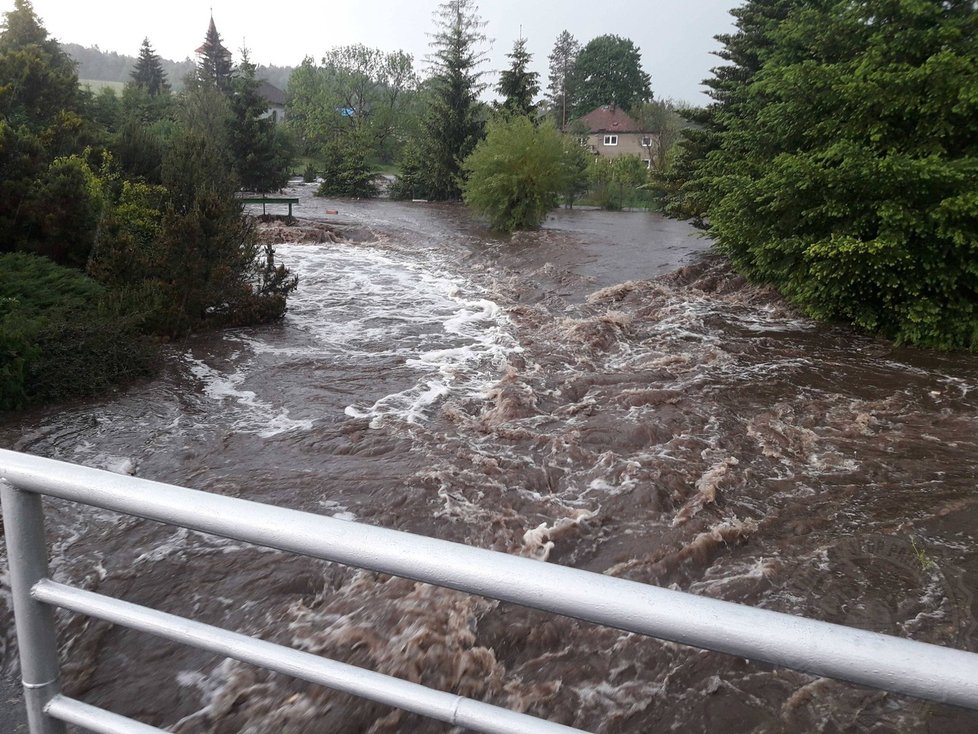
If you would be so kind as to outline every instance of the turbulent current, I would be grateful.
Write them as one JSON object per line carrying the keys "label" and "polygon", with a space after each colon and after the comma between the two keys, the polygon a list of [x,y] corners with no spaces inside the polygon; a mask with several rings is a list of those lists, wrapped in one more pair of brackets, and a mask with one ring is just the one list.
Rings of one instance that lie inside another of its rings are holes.
{"label": "turbulent current", "polygon": [[[279,325],[201,336],[171,348],[161,377],[96,400],[26,413],[0,424],[0,446],[213,492],[442,538],[648,583],[973,651],[978,650],[978,360],[911,350],[803,319],[770,291],[745,284],[686,227],[645,213],[557,212],[541,232],[494,239],[456,207],[384,202],[325,202],[298,184],[306,227],[281,228],[277,256],[301,277],[287,316]],[[596,732],[975,732],[978,715],[332,564],[293,557],[163,525],[52,501],[46,504],[53,576],[86,588]],[[68,613],[59,616],[65,690],[74,697],[180,733],[446,732],[451,727]],[[6,575],[0,588],[0,664],[9,689],[18,673]],[[319,243],[308,241],[317,219],[334,221]],[[1,701],[0,732],[11,715],[13,702]]]}

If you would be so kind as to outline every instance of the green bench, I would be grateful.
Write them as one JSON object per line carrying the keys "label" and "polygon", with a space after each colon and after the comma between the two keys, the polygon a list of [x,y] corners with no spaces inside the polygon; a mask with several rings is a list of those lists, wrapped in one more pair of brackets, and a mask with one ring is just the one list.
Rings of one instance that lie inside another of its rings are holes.
{"label": "green bench", "polygon": [[299,198],[281,197],[266,197],[238,197],[238,201],[244,204],[261,204],[263,209],[263,216],[266,215],[266,206],[270,204],[287,204],[289,208],[289,218],[292,219],[292,207],[299,204]]}

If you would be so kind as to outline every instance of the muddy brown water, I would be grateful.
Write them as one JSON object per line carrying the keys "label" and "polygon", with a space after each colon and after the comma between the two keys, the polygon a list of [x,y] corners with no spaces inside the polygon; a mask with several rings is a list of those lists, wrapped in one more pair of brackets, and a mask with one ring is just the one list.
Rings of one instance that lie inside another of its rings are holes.
{"label": "muddy brown water", "polygon": [[[299,184],[302,216],[336,222],[340,243],[280,245],[278,255],[300,274],[301,284],[283,324],[200,337],[172,350],[161,378],[100,399],[28,413],[0,424],[1,446],[220,493],[434,536],[715,597],[977,651],[978,367],[975,357],[909,350],[801,318],[769,291],[744,284],[687,226],[645,213],[557,212],[541,232],[497,239],[452,206],[316,200]],[[978,715],[590,625],[431,587],[53,501],[47,503],[53,576],[94,590],[597,732],[975,732]],[[176,732],[445,732],[443,725],[97,622],[62,614],[64,682],[69,695]],[[8,591],[2,587],[0,657],[8,687],[17,669]]]}

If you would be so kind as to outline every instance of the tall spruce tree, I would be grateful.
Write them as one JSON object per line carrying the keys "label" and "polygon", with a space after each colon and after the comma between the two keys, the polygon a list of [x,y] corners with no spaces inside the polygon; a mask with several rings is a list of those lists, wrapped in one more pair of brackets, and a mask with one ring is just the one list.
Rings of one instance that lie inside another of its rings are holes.
{"label": "tall spruce tree", "polygon": [[473,0],[450,0],[441,4],[435,13],[437,31],[433,34],[431,62],[433,73],[430,83],[430,102],[425,114],[421,139],[407,154],[404,161],[402,189],[412,195],[437,200],[456,200],[461,198],[462,161],[469,155],[483,135],[484,123],[479,96],[485,87],[479,67],[485,59],[485,52],[479,48],[487,39],[482,30],[485,24],[478,15],[478,9]]}
{"label": "tall spruce tree", "polygon": [[716,144],[697,173],[704,190],[712,235],[743,273],[774,285],[814,317],[844,321],[900,341],[944,348],[978,349],[978,208],[974,183],[978,178],[978,106],[974,72],[978,65],[978,17],[973,0],[808,0],[796,2],[780,21],[761,14],[760,34],[738,33],[732,51],[746,61],[737,75],[757,66],[741,92],[724,86]]}
{"label": "tall spruce tree", "polygon": [[549,71],[547,97],[550,112],[559,128],[563,129],[567,124],[571,116],[573,93],[572,82],[574,68],[582,45],[565,29],[557,38],[553,49],[549,57]]}
{"label": "tall spruce tree", "polygon": [[221,37],[217,30],[213,16],[211,16],[204,43],[196,52],[199,57],[196,72],[196,78],[200,83],[213,85],[222,92],[229,93],[231,89],[231,84],[234,71],[231,52],[223,45]]}
{"label": "tall spruce tree", "polygon": [[511,61],[510,67],[502,72],[496,90],[503,98],[501,105],[503,110],[520,115],[532,115],[536,108],[534,100],[540,89],[539,82],[539,73],[527,70],[533,56],[526,50],[527,40],[521,37],[514,45],[512,52],[506,55]]}
{"label": "tall spruce tree", "polygon": [[286,147],[277,134],[277,125],[271,118],[266,116],[267,102],[259,92],[261,83],[256,77],[256,68],[245,51],[236,76],[232,82],[233,92],[229,99],[231,116],[229,120],[228,141],[241,186],[249,191],[264,193],[277,190],[283,187],[288,179],[289,156]]}
{"label": "tall spruce tree", "polygon": [[143,88],[151,98],[170,92],[170,85],[163,67],[161,58],[156,54],[151,45],[148,38],[144,38],[138,58],[130,75],[132,83]]}

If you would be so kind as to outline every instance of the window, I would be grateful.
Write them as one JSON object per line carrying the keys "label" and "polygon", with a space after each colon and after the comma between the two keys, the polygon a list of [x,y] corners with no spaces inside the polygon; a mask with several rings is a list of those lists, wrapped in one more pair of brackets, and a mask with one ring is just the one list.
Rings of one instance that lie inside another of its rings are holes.
{"label": "window", "polygon": [[652,140],[651,136],[643,136],[641,139],[641,145],[644,147],[650,147],[652,144]]}
{"label": "window", "polygon": [[604,135],[604,146],[618,146],[618,135]]}
{"label": "window", "polygon": [[645,166],[647,170],[651,170],[651,160],[649,159],[643,159],[643,163]]}
{"label": "window", "polygon": [[578,143],[583,147],[588,147],[589,145],[589,138],[587,137],[582,137],[578,138]]}

